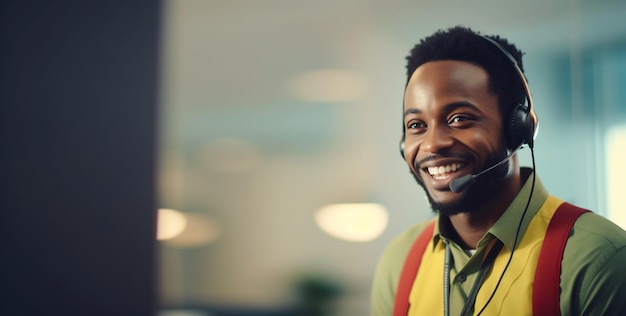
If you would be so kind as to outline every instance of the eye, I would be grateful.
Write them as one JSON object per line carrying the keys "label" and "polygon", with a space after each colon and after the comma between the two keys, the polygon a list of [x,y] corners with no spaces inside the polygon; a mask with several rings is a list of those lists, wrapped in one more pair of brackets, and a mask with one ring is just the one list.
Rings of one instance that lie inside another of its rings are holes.
{"label": "eye", "polygon": [[461,127],[463,127],[475,120],[472,116],[461,114],[455,114],[448,120],[448,124],[452,126]]}
{"label": "eye", "polygon": [[425,129],[426,127],[425,123],[421,121],[416,120],[412,120],[407,123],[407,130],[411,130],[414,132],[419,132]]}

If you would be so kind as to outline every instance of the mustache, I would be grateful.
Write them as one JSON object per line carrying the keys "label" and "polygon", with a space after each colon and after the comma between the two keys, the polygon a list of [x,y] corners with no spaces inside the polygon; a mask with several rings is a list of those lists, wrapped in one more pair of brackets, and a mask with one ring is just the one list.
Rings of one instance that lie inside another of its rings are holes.
{"label": "mustache", "polygon": [[447,153],[445,154],[433,154],[425,157],[419,160],[416,160],[414,166],[415,170],[419,170],[422,169],[420,166],[425,163],[430,161],[447,158],[452,158],[464,160],[470,160],[472,159],[471,155],[459,153]]}

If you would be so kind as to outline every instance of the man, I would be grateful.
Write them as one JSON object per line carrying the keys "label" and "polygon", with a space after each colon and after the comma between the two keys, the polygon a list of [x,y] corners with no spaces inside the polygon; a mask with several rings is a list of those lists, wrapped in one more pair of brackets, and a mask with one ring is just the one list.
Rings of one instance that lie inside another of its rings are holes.
{"label": "man", "polygon": [[[622,270],[626,265],[626,232],[606,219],[591,212],[571,216],[571,225],[560,229],[565,250],[551,251],[547,244],[556,244],[556,237],[547,237],[546,233],[559,231],[550,224],[578,209],[549,194],[531,168],[520,168],[516,152],[523,145],[527,145],[532,153],[537,120],[523,70],[520,51],[506,40],[496,36],[483,36],[467,28],[455,27],[432,34],[415,46],[408,57],[401,152],[418,184],[424,188],[433,209],[438,215],[434,220],[417,224],[393,240],[381,256],[374,279],[372,293],[372,315],[523,315],[547,313],[549,302],[554,302],[555,314],[572,315],[626,315],[626,274]],[[552,284],[541,276],[554,277],[554,300],[542,290]],[[412,250],[421,235],[426,236],[423,251]],[[556,266],[556,272],[545,271],[548,266]],[[407,269],[417,270],[407,277],[404,273]],[[426,230],[433,222],[432,234]],[[558,255],[558,259],[543,258]]]}

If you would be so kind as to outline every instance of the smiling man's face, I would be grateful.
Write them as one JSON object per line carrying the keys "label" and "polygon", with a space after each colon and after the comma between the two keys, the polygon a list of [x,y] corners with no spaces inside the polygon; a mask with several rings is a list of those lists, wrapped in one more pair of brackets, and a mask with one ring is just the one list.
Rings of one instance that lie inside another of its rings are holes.
{"label": "smiling man's face", "polygon": [[418,67],[409,80],[404,98],[405,159],[418,183],[425,189],[433,209],[447,215],[471,211],[477,208],[491,197],[498,194],[502,187],[503,180],[510,166],[506,163],[478,178],[477,182],[461,193],[454,193],[449,188],[450,180],[469,174],[475,174],[495,164],[507,155],[507,151],[503,135],[502,120],[498,105],[498,97],[489,91],[488,76],[484,69],[468,62],[449,60],[428,62]]}

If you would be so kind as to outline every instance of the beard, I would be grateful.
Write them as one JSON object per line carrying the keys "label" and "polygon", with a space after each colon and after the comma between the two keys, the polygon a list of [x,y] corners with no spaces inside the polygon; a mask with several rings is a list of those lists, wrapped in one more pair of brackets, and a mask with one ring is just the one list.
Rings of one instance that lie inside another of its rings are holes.
{"label": "beard", "polygon": [[[477,209],[483,204],[493,197],[498,195],[503,190],[502,180],[506,178],[510,172],[510,160],[507,161],[475,179],[476,181],[463,191],[459,193],[458,198],[450,202],[441,202],[434,200],[424,183],[423,179],[418,176],[413,170],[409,170],[418,184],[424,189],[431,207],[434,212],[449,216],[458,214],[471,212]],[[473,170],[471,174],[476,174],[498,163],[507,156],[506,149],[504,153],[492,152],[483,166],[477,170]]]}

